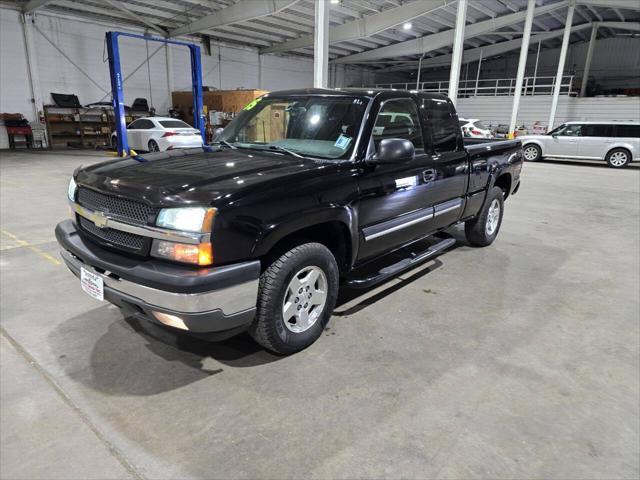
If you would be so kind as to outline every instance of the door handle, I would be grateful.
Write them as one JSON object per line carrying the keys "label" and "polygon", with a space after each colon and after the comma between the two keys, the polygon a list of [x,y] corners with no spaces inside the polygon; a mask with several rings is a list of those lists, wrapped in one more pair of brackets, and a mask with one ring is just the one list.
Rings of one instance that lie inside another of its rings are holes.
{"label": "door handle", "polygon": [[436,173],[434,169],[427,169],[429,170],[425,170],[422,172],[422,176],[424,183],[428,183],[432,181],[436,178]]}

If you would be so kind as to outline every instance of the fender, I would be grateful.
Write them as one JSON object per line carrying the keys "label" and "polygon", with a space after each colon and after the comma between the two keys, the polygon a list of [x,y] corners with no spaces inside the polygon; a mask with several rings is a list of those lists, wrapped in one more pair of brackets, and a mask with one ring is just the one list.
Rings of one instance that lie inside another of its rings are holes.
{"label": "fender", "polygon": [[285,237],[303,229],[324,223],[337,221],[343,224],[348,229],[350,240],[350,267],[354,264],[357,257],[359,241],[357,210],[349,205],[344,206],[331,204],[324,206],[319,206],[289,214],[268,225],[265,225],[263,229],[259,234],[253,247],[252,256],[257,257],[263,256]]}

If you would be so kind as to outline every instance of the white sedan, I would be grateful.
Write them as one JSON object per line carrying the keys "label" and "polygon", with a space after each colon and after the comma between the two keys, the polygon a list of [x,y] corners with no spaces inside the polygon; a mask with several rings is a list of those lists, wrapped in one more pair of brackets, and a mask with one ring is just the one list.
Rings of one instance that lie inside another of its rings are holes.
{"label": "white sedan", "polygon": [[492,138],[493,136],[490,130],[483,125],[479,119],[469,119],[459,118],[459,124],[462,130],[464,137],[471,138]]}
{"label": "white sedan", "polygon": [[[203,142],[199,131],[181,120],[167,117],[147,117],[138,119],[127,125],[127,136],[129,148],[135,150],[155,152],[168,150],[178,148],[192,148],[202,146]],[[114,148],[117,144],[117,136],[115,131],[111,138]]]}

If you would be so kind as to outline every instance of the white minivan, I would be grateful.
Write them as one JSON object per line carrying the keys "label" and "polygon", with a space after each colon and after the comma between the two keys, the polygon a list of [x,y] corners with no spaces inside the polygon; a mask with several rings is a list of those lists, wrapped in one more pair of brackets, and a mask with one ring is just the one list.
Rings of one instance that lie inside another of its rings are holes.
{"label": "white minivan", "polygon": [[522,141],[524,158],[528,161],[535,161],[545,157],[558,158],[595,160],[605,160],[610,167],[617,168],[626,167],[632,161],[640,161],[640,122],[610,122],[585,121],[581,122],[566,122],[545,135],[526,135],[517,137]]}

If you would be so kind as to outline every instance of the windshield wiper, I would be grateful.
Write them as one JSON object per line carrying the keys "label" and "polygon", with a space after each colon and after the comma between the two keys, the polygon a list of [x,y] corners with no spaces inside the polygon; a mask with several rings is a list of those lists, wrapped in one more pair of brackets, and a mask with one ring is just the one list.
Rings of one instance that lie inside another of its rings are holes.
{"label": "windshield wiper", "polygon": [[238,149],[238,147],[229,142],[228,142],[224,140],[219,140],[211,143],[216,144],[223,145],[231,149]]}
{"label": "windshield wiper", "polygon": [[279,145],[267,145],[268,149],[277,151],[288,154],[289,155],[294,156],[298,158],[304,158],[304,157],[296,152],[286,148]]}

